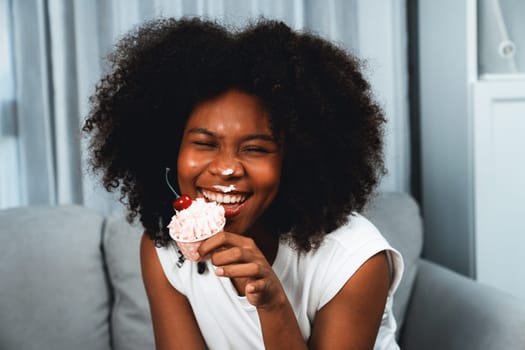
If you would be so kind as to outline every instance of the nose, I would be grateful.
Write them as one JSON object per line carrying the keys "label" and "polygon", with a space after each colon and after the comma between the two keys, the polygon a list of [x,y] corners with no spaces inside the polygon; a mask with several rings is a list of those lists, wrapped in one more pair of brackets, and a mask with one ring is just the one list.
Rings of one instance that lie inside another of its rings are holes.
{"label": "nose", "polygon": [[239,160],[232,156],[226,155],[219,155],[209,164],[208,169],[211,174],[217,176],[224,178],[229,178],[240,177],[244,175],[244,168],[242,164]]}

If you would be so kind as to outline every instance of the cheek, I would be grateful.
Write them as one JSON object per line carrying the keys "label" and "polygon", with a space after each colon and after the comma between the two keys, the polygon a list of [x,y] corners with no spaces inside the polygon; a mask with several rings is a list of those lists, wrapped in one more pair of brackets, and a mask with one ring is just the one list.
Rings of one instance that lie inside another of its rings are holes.
{"label": "cheek", "polygon": [[178,156],[177,163],[178,177],[179,185],[183,187],[187,184],[191,183],[192,181],[199,173],[204,166],[204,160],[198,157],[192,152],[181,149]]}
{"label": "cheek", "polygon": [[191,171],[198,168],[202,162],[202,161],[203,160],[196,156],[193,152],[182,149],[180,150],[177,161],[177,165],[180,173],[181,172]]}
{"label": "cheek", "polygon": [[193,159],[192,159],[188,161],[187,166],[191,169],[197,169],[199,163]]}
{"label": "cheek", "polygon": [[265,189],[268,193],[266,194],[274,196],[277,193],[280,181],[281,173],[281,161],[274,161],[276,162],[271,162],[265,166],[259,167],[257,173],[258,183],[260,187]]}

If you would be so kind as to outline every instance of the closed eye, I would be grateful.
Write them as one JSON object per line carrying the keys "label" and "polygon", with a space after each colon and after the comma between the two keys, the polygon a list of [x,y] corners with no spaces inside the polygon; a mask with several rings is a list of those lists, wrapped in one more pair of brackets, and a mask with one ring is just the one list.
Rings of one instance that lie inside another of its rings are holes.
{"label": "closed eye", "polygon": [[200,147],[209,148],[215,148],[218,146],[217,143],[213,142],[203,141],[193,141],[192,144],[193,144]]}
{"label": "closed eye", "polygon": [[243,150],[245,152],[264,153],[268,153],[272,152],[268,149],[263,147],[253,146],[248,146],[250,147],[244,147]]}

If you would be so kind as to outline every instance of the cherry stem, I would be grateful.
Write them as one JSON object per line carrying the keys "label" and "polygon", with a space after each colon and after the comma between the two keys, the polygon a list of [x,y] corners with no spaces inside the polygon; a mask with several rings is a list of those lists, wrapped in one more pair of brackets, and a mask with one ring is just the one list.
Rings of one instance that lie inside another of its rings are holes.
{"label": "cherry stem", "polygon": [[175,190],[172,186],[169,180],[168,174],[171,169],[167,167],[166,166],[165,175],[165,180],[167,184],[170,189],[174,194],[176,199],[180,197],[180,196]]}

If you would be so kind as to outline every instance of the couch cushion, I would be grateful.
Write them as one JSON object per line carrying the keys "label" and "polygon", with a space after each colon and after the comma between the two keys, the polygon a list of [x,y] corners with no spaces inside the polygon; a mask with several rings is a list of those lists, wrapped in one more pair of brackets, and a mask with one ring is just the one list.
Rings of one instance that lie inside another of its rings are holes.
{"label": "couch cushion", "polygon": [[103,238],[107,267],[114,294],[114,302],[111,319],[113,344],[115,350],[139,350],[154,349],[154,340],[149,307],[142,280],[140,268],[139,246],[143,228],[139,225],[130,225],[125,221],[123,212],[117,211],[107,218]]}
{"label": "couch cushion", "polygon": [[367,218],[376,225],[381,232],[394,248],[398,250],[403,256],[405,267],[404,275],[394,298],[394,312],[398,325],[398,331],[401,329],[410,295],[416,274],[417,270],[417,262],[421,254],[423,240],[422,231],[422,222],[418,205],[408,194],[399,192],[387,192],[376,195],[372,200],[363,214]]}
{"label": "couch cushion", "polygon": [[101,251],[101,237],[103,217],[95,212],[76,206],[36,207],[17,208],[0,211],[0,348],[5,350],[16,349],[93,350],[110,348],[109,317],[110,292],[107,285]]}

